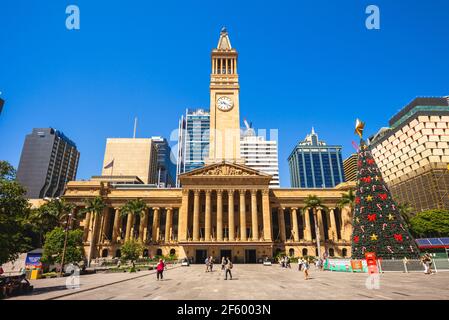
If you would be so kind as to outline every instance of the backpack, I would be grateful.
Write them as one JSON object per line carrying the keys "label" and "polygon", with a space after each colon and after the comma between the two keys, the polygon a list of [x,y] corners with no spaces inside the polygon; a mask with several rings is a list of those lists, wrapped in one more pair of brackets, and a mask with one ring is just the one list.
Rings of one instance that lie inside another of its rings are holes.
{"label": "backpack", "polygon": [[232,269],[233,267],[233,265],[231,261],[229,261],[229,269]]}

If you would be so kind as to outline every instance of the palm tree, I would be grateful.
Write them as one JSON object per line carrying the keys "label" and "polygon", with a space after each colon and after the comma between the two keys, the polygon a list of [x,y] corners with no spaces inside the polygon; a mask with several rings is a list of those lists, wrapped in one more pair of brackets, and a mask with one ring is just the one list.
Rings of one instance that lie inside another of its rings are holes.
{"label": "palm tree", "polygon": [[303,214],[308,214],[309,209],[312,209],[314,220],[314,224],[316,237],[316,241],[318,252],[318,257],[321,257],[320,238],[320,233],[318,227],[318,221],[317,210],[322,209],[326,211],[329,209],[322,203],[322,202],[320,198],[315,195],[308,195],[308,196],[305,201],[305,205],[302,211]]}
{"label": "palm tree", "polygon": [[94,198],[90,198],[85,200],[85,208],[82,212],[89,212],[94,215],[92,231],[92,236],[91,238],[88,258],[88,266],[90,266],[91,261],[93,254],[97,236],[98,231],[99,221],[103,213],[103,211],[106,206],[105,202],[101,196],[97,196]]}
{"label": "palm tree", "polygon": [[[126,226],[126,230],[125,241],[128,241],[131,235],[130,236],[132,226],[134,219],[134,217],[138,215],[138,216],[142,217],[142,216],[144,212],[147,207],[146,203],[143,200],[139,199],[134,199],[126,202],[126,204],[121,208],[120,212],[121,216],[128,216],[127,224]],[[143,230],[139,230],[139,236],[142,237]]]}
{"label": "palm tree", "polygon": [[406,202],[402,203],[397,203],[397,207],[400,214],[404,220],[407,225],[410,225],[410,220],[412,217],[415,210],[410,203]]}
{"label": "palm tree", "polygon": [[347,193],[342,193],[341,198],[338,204],[336,205],[341,209],[347,206],[351,209],[351,213],[352,212],[355,206],[355,199],[356,197],[354,192],[351,188]]}

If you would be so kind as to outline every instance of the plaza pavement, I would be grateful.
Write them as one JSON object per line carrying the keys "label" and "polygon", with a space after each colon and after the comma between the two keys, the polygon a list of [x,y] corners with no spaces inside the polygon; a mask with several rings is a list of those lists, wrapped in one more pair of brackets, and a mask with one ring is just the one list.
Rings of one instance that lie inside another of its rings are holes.
{"label": "plaza pavement", "polygon": [[380,289],[367,289],[365,284],[368,274],[316,271],[313,266],[310,273],[310,280],[305,281],[302,272],[297,271],[297,266],[292,264],[292,269],[283,269],[276,265],[271,266],[255,265],[242,265],[236,264],[232,270],[234,276],[232,281],[225,281],[223,272],[219,270],[220,265],[215,265],[213,273],[206,273],[204,265],[192,265],[188,267],[176,266],[164,272],[164,281],[157,281],[155,271],[142,271],[134,274],[126,273],[99,273],[92,275],[80,276],[80,289],[66,289],[65,284],[66,278],[43,279],[31,281],[35,288],[34,292],[29,295],[10,298],[12,300],[60,299],[71,300],[104,300],[127,299],[160,300],[171,299],[238,300],[251,299],[284,300],[320,299],[329,300],[344,299],[359,300],[382,299],[390,300],[419,299],[449,299],[449,272],[442,272],[432,275],[425,275],[421,273],[385,273],[380,275]]}

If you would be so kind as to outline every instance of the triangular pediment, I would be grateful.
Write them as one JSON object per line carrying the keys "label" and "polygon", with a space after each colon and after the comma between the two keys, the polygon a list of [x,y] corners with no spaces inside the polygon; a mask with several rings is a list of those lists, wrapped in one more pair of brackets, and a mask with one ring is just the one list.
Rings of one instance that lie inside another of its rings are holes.
{"label": "triangular pediment", "polygon": [[221,162],[219,163],[211,164],[191,171],[180,175],[180,177],[191,177],[195,176],[208,177],[227,177],[231,176],[242,177],[247,177],[251,176],[258,177],[272,177],[267,174],[251,168],[245,165],[238,164],[226,162]]}

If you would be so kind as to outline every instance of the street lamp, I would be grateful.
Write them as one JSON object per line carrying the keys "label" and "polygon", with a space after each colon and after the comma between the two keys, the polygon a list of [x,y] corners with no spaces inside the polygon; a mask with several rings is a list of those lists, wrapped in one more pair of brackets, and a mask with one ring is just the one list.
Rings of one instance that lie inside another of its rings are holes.
{"label": "street lamp", "polygon": [[67,245],[68,236],[69,226],[71,222],[72,218],[72,213],[69,213],[67,216],[66,224],[65,229],[65,237],[63,250],[61,262],[60,276],[63,276],[64,270],[65,257]]}

